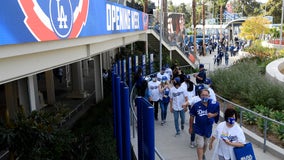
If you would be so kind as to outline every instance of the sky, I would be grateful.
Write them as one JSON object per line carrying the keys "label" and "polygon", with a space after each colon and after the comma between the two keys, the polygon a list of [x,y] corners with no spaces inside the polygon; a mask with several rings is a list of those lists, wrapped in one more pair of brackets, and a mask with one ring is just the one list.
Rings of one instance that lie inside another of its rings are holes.
{"label": "sky", "polygon": [[[182,3],[188,4],[192,2],[192,0],[171,0],[173,2],[173,5],[177,6]],[[157,6],[159,2],[160,4],[161,0],[152,0],[150,1],[155,2],[156,7]],[[256,0],[258,2],[265,3],[269,0]],[[169,0],[167,0],[169,1],[171,1]]]}
{"label": "sky", "polygon": [[[182,3],[188,4],[191,3],[192,0],[171,0],[173,3],[173,5],[177,6],[178,5]],[[159,1],[160,4],[161,2],[161,0],[152,0],[150,1],[155,2],[156,7],[157,6]],[[169,3],[170,0],[168,0]]]}

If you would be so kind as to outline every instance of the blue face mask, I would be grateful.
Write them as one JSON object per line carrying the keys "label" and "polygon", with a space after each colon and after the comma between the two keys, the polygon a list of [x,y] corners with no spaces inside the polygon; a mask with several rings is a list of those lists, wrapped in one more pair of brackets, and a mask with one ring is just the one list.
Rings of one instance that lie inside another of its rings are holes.
{"label": "blue face mask", "polygon": [[235,123],[235,118],[230,117],[229,119],[228,117],[228,123],[232,125]]}
{"label": "blue face mask", "polygon": [[208,97],[204,97],[200,100],[204,103],[207,103],[209,99]]}

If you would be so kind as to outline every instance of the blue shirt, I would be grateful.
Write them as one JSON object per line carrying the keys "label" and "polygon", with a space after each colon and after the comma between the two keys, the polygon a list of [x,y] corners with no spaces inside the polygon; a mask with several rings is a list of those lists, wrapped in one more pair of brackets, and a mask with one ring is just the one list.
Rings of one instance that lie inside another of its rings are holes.
{"label": "blue shirt", "polygon": [[[212,127],[214,122],[217,123],[219,119],[219,103],[210,99],[208,102],[208,106],[207,107],[200,101],[194,104],[192,108],[190,110],[190,115],[195,117],[195,122],[193,126],[194,130],[195,133],[201,136],[204,136],[208,138],[211,136],[212,132]],[[208,118],[208,113],[218,113],[218,115],[217,116],[212,118]]]}

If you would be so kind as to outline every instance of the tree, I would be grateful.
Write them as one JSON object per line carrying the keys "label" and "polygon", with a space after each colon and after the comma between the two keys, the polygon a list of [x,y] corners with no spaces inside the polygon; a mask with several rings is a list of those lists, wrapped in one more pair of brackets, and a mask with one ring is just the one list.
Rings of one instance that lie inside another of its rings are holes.
{"label": "tree", "polygon": [[258,17],[253,17],[249,18],[243,23],[242,24],[240,35],[240,37],[242,37],[246,39],[247,40],[255,40],[259,38],[260,36],[260,35],[264,34],[269,33],[269,28],[265,26],[270,23],[268,19],[266,18],[260,17],[262,16],[256,16]]}
{"label": "tree", "polygon": [[202,18],[203,32],[203,41],[202,45],[203,49],[203,53],[202,53],[204,57],[206,55],[206,51],[205,38],[205,18],[206,20],[205,13],[205,5],[206,1],[204,0],[202,0]]}
{"label": "tree", "polygon": [[226,0],[218,0],[218,5],[220,8],[220,18],[219,16],[220,20],[220,39],[222,39],[222,31],[223,33],[222,29],[222,26],[223,22],[222,24],[223,14],[223,8],[226,3]]}
{"label": "tree", "polygon": [[281,23],[281,19],[282,9],[281,10],[282,4],[282,0],[269,0],[266,5],[267,14],[266,15],[274,16],[273,17],[273,23],[277,23],[275,24],[279,23],[277,24]]}
{"label": "tree", "polygon": [[9,149],[9,159],[13,160],[17,158],[22,159],[31,159],[29,160],[38,159],[65,159],[66,155],[70,156],[72,152],[72,143],[74,138],[70,131],[58,128],[58,123],[54,115],[52,117],[48,114],[38,112],[34,110],[29,117],[26,117],[23,112],[18,113],[17,118],[12,122],[8,125],[0,125],[0,150]]}
{"label": "tree", "polygon": [[[196,41],[196,33],[197,35],[196,30],[196,0],[192,0],[192,14],[193,18],[192,16],[193,22],[194,36],[194,41],[195,43]],[[195,44],[194,42],[194,52],[196,55],[197,49],[196,42]]]}

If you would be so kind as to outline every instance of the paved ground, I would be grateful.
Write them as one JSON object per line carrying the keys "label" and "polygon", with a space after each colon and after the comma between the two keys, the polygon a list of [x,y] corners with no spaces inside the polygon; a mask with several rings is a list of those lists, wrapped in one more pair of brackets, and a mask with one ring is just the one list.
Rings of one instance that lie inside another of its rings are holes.
{"label": "paved ground", "polygon": [[[164,159],[169,160],[197,160],[196,148],[190,148],[189,142],[190,136],[188,132],[189,124],[189,112],[186,113],[186,118],[185,128],[179,136],[175,136],[175,129],[174,124],[173,115],[168,108],[167,123],[161,127],[160,121],[155,121],[155,146]],[[213,62],[214,52],[210,55],[204,56],[199,57],[201,63],[205,64],[205,68],[209,71],[212,71],[218,68],[222,68],[227,67],[224,62],[219,66],[214,65]],[[261,148],[253,144],[255,154],[257,160],[281,160],[267,152],[264,153]],[[245,55],[245,53],[241,53],[235,57],[230,57],[229,64],[233,64],[236,60]],[[207,151],[206,154],[207,160],[211,160],[213,155],[213,151]],[[137,135],[136,138],[132,139],[132,143],[134,144],[134,149],[137,149]],[[160,159],[160,158],[156,156],[156,159]]]}

